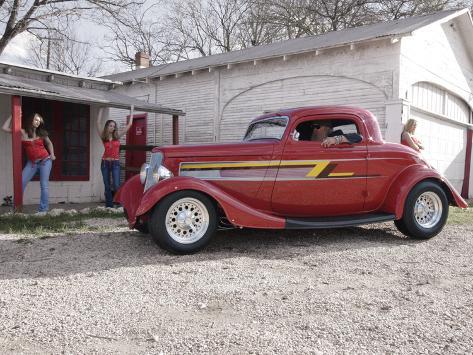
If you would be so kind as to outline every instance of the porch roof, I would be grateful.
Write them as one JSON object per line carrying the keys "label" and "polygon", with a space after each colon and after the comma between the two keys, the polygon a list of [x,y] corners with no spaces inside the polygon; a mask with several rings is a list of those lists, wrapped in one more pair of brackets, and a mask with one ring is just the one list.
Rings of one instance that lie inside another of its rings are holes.
{"label": "porch roof", "polygon": [[[94,80],[85,78],[80,82],[77,77],[70,78],[66,75],[60,77],[50,74],[47,78],[48,81],[42,80],[38,80],[22,76],[0,73],[0,94],[15,95],[40,98],[85,104],[89,104],[124,109],[129,109],[131,105],[134,105],[135,111],[141,111],[159,113],[180,116],[186,115],[183,111],[145,102],[126,95],[121,94],[109,89],[122,84],[118,82],[107,81],[103,79],[98,83],[108,85],[108,89],[103,89],[103,85],[94,87]],[[78,81],[71,86],[67,79],[74,79],[72,82]],[[55,80],[61,81],[59,83],[53,81]]]}

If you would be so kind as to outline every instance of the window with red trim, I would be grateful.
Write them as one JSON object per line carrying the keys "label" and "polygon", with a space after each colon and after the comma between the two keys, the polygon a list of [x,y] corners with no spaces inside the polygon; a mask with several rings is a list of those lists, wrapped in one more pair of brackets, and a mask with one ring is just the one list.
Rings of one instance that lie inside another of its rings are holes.
{"label": "window with red trim", "polygon": [[39,113],[44,119],[46,128],[53,144],[56,157],[51,173],[50,180],[55,181],[89,181],[90,170],[90,107],[87,105],[23,97],[22,104],[23,128],[27,123],[33,113]]}

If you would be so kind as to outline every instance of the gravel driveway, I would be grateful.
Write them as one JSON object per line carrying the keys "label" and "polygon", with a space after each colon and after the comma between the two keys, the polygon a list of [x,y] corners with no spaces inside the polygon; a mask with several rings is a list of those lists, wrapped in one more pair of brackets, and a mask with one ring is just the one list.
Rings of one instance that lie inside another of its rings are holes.
{"label": "gravel driveway", "polygon": [[473,225],[450,225],[436,238],[424,242],[404,239],[389,222],[366,227],[311,231],[261,231],[249,230],[220,232],[207,249],[193,256],[173,256],[156,247],[149,237],[124,228],[120,219],[98,223],[117,223],[116,232],[106,234],[92,233],[37,239],[21,238],[14,235],[0,235],[0,353],[107,353],[111,354],[262,353],[473,353]]}

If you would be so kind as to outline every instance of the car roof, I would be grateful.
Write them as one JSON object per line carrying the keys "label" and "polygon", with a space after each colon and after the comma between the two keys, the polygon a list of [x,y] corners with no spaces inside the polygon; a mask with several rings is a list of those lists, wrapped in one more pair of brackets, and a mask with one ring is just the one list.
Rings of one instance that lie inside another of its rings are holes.
{"label": "car roof", "polygon": [[349,114],[357,116],[361,118],[368,130],[371,139],[379,142],[383,141],[376,117],[369,111],[359,107],[335,105],[328,105],[326,106],[309,106],[293,108],[281,109],[270,112],[268,112],[253,119],[250,124],[258,121],[264,119],[277,116],[288,116],[291,121],[300,117],[303,116],[315,114]]}
{"label": "car roof", "polygon": [[253,121],[276,116],[287,116],[291,118],[293,117],[295,118],[301,115],[312,114],[324,114],[341,113],[345,113],[354,114],[362,117],[370,115],[369,111],[358,107],[346,106],[328,105],[326,106],[309,106],[293,108],[280,109],[269,112],[265,112],[265,114],[256,117]]}

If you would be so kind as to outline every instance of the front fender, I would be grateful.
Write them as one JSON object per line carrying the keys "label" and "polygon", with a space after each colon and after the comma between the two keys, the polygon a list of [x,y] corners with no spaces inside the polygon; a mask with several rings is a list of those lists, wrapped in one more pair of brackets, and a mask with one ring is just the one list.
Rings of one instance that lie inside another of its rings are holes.
{"label": "front fender", "polygon": [[440,182],[446,193],[450,201],[450,203],[462,208],[467,208],[468,205],[446,178],[441,175],[436,171],[424,165],[418,164],[415,165],[411,165],[400,173],[391,186],[382,205],[381,210],[388,213],[394,213],[397,219],[402,218],[405,202],[409,193],[415,185],[424,180],[431,179]]}
{"label": "front fender", "polygon": [[223,209],[229,221],[236,226],[256,228],[284,229],[285,225],[285,219],[262,212],[251,207],[243,203],[219,188],[206,181],[192,177],[182,176],[178,176],[160,182],[144,193],[135,216],[141,216],[147,213],[161,200],[166,196],[174,192],[185,190],[193,190],[201,192],[209,196],[218,202]]}
{"label": "front fender", "polygon": [[115,202],[117,202],[121,204],[126,212],[127,218],[130,228],[133,228],[136,222],[136,212],[141,202],[141,198],[143,194],[144,189],[144,185],[141,183],[139,175],[135,175],[124,183],[116,193],[114,198]]}

